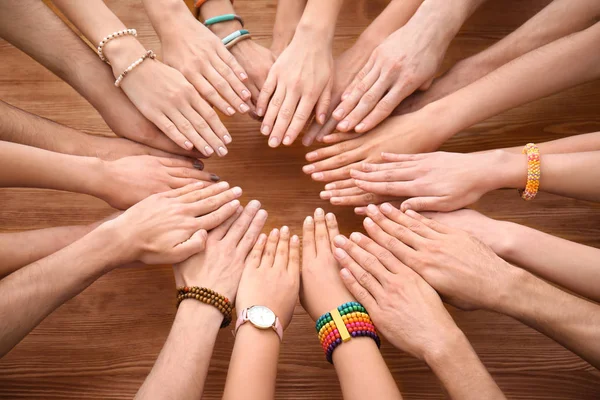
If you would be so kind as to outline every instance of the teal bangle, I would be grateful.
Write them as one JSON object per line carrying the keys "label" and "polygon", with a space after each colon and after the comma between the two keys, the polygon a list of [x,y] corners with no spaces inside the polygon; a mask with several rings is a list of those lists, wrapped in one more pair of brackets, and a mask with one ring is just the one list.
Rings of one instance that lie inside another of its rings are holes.
{"label": "teal bangle", "polygon": [[241,30],[236,31],[227,36],[222,39],[222,43],[225,45],[237,38],[244,35],[249,35],[250,33],[249,31],[245,29],[241,29]]}
{"label": "teal bangle", "polygon": [[225,14],[223,15],[222,15],[210,18],[204,21],[204,25],[209,26],[218,23],[236,20],[240,22],[243,28],[244,24],[244,23],[243,19],[239,16],[234,14]]}

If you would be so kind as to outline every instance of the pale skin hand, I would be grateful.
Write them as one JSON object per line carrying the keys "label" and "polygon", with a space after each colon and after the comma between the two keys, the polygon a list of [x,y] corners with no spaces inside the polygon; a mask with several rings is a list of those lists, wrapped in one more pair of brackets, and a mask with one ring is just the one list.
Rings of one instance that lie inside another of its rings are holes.
{"label": "pale skin hand", "polygon": [[[339,233],[337,221],[334,214],[325,214],[321,208],[315,210],[314,217],[307,217],[304,222],[303,233],[302,261],[300,298],[302,305],[313,320],[343,303],[355,300],[343,283],[339,275],[339,265],[333,254],[333,240]],[[354,338],[337,348],[333,353],[333,360],[344,398],[348,400],[358,400],[368,398],[391,400],[398,400],[402,398],[393,378],[372,338]]]}
{"label": "pale skin hand", "polygon": [[[247,259],[240,283],[236,303],[236,309],[239,313],[244,309],[257,305],[266,306],[273,311],[285,330],[291,321],[298,296],[299,284],[299,238],[295,235],[290,239],[289,228],[284,226],[281,230],[273,229],[268,238],[262,234]],[[230,364],[223,396],[224,399],[267,399],[274,398],[280,340],[274,329],[258,329],[247,322],[238,329],[235,344]],[[241,380],[247,383],[240,386]]]}
{"label": "pale skin hand", "polygon": [[[216,307],[191,299],[181,302],[170,334],[152,370],[137,394],[135,399],[163,399],[167,398],[188,399],[201,399],[215,342],[223,316]],[[173,266],[177,286],[191,286],[208,287],[227,297],[233,302],[246,259],[259,236],[267,217],[266,211],[260,209],[260,203],[254,199],[243,209],[238,205],[229,219],[214,229],[208,234],[206,250],[195,255],[183,262]]]}
{"label": "pale skin hand", "polygon": [[[249,107],[244,103],[252,96],[242,82],[248,78],[246,73],[233,56],[210,30],[194,18],[182,0],[159,1],[155,0],[144,0],[144,4],[151,21],[161,40],[164,63],[180,71],[202,96],[226,115],[234,115],[236,109],[243,113],[248,111]],[[231,142],[231,136],[225,136],[224,140],[227,145]],[[183,36],[187,40],[180,40]]]}
{"label": "pale skin hand", "polygon": [[[428,363],[442,382],[452,398],[469,399],[506,399],[478,358],[465,336],[455,324],[435,290],[420,276],[397,259],[393,254],[362,234],[355,232],[350,236],[350,240],[343,236],[337,236],[334,241],[336,246],[335,255],[342,267],[341,276],[346,286],[366,309],[378,328],[394,346]],[[455,368],[460,364],[460,374]]]}

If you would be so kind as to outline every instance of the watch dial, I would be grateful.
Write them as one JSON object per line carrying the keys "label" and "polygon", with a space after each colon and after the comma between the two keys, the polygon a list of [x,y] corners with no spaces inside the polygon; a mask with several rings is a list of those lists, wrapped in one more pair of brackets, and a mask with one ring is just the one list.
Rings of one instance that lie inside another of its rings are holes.
{"label": "watch dial", "polygon": [[254,306],[249,309],[247,314],[249,321],[259,328],[265,329],[270,327],[274,325],[276,317],[274,313],[268,308],[264,306]]}

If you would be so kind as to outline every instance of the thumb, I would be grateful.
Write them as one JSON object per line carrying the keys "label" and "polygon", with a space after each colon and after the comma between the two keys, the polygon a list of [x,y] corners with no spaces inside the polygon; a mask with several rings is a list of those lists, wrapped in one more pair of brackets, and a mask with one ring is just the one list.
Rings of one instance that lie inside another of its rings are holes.
{"label": "thumb", "polygon": [[327,115],[331,102],[331,94],[333,81],[334,80],[330,79],[327,84],[320,97],[316,105],[316,120],[320,125],[324,125],[327,120]]}
{"label": "thumb", "polygon": [[402,212],[406,212],[407,210],[420,211],[445,211],[442,209],[444,205],[441,197],[415,197],[407,200],[402,203],[400,208]]}

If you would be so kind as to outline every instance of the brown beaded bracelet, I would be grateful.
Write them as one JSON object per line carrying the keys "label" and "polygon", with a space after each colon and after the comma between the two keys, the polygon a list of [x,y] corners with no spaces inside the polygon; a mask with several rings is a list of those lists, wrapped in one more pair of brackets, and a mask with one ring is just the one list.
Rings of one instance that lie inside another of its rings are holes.
{"label": "brown beaded bracelet", "polygon": [[232,316],[233,306],[229,300],[229,299],[211,289],[202,287],[185,287],[177,288],[177,308],[184,299],[194,299],[215,307],[223,314],[224,318],[220,328],[226,328],[232,321]]}

